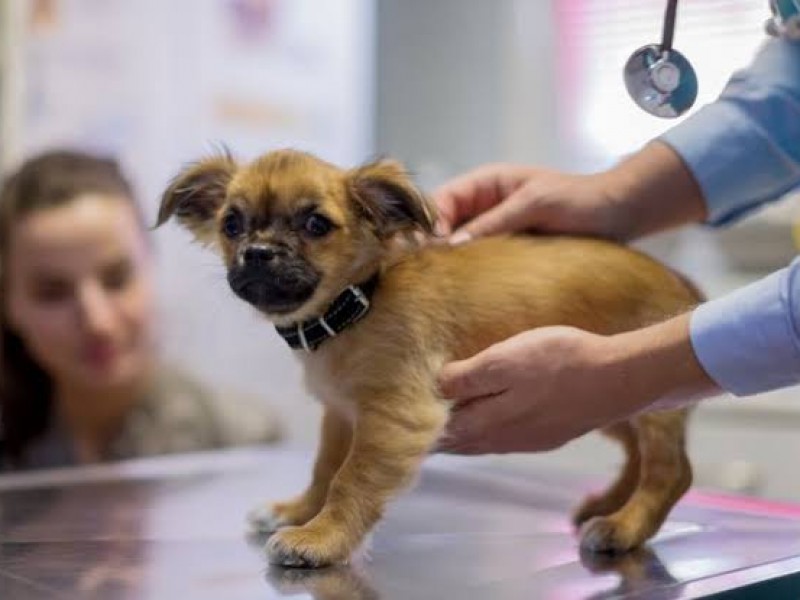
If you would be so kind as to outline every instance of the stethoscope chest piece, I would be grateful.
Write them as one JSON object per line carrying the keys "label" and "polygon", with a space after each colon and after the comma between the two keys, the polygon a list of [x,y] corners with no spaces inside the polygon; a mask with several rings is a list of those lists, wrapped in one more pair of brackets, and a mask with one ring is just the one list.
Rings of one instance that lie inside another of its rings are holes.
{"label": "stethoscope chest piece", "polygon": [[[696,101],[698,90],[697,74],[687,59],[672,47],[677,13],[678,0],[667,0],[663,26],[661,44],[651,44],[638,49],[628,60],[624,68],[624,81],[629,95],[640,108],[652,115],[665,118],[672,118],[680,116],[690,109]],[[770,35],[800,42],[800,0],[768,0],[773,16],[766,22],[766,30]]]}
{"label": "stethoscope chest piece", "polygon": [[660,45],[654,44],[642,47],[631,55],[624,68],[624,80],[628,93],[638,106],[652,115],[664,118],[674,118],[683,114],[691,108],[696,100],[698,92],[698,83],[696,73],[687,59],[680,53],[673,49],[664,51]]}

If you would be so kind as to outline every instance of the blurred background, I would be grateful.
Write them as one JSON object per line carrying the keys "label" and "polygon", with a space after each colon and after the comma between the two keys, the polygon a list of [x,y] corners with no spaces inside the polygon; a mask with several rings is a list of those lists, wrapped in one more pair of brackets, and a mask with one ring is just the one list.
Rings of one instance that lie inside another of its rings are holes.
{"label": "blurred background", "polygon": [[[345,167],[383,153],[405,161],[426,190],[463,171],[487,161],[516,161],[585,172],[605,168],[673,124],[644,114],[627,98],[622,79],[622,66],[632,50],[660,39],[664,0],[59,0],[4,0],[0,6],[0,163],[5,173],[30,154],[55,146],[69,146],[117,156],[134,182],[144,211],[153,222],[162,190],[181,165],[223,143],[242,159],[285,145],[308,150]],[[301,388],[299,366],[275,332],[229,292],[219,261],[174,226],[155,231],[166,355],[214,384],[260,394],[280,409],[294,445],[311,446],[316,441],[319,409]],[[800,399],[793,389],[746,401],[726,399],[707,403],[695,417],[690,438],[699,486],[800,501],[795,461],[800,454]],[[799,202],[793,197],[724,232],[694,227],[642,241],[640,247],[685,271],[712,297],[740,286],[786,264],[796,252],[793,233]],[[680,7],[675,44],[695,64],[701,84],[698,106],[715,98],[734,69],[745,66],[762,40],[767,0],[683,0]],[[612,445],[592,435],[548,456],[497,458],[501,468],[524,469],[531,463],[586,473],[606,473],[620,459]]]}

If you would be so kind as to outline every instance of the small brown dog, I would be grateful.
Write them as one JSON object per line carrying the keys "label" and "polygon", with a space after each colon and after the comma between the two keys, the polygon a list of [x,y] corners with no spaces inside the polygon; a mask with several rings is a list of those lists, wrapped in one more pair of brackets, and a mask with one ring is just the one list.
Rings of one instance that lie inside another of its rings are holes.
{"label": "small brown dog", "polygon": [[[204,159],[181,172],[164,194],[158,218],[159,226],[173,215],[201,241],[215,246],[224,258],[232,291],[266,315],[303,360],[309,388],[325,405],[320,446],[310,486],[298,498],[255,513],[255,524],[274,533],[267,546],[271,562],[285,565],[317,566],[346,561],[381,517],[388,502],[412,481],[425,457],[443,433],[448,420],[448,402],[437,394],[436,374],[447,361],[468,357],[503,339],[532,328],[563,323],[606,335],[632,329],[669,317],[698,303],[698,294],[671,271],[639,253],[608,242],[561,237],[503,237],[483,239],[460,246],[397,244],[404,234],[433,233],[434,212],[397,162],[381,161],[345,171],[303,152],[275,151],[241,167],[228,155]],[[622,443],[628,459],[620,476],[604,494],[587,499],[575,514],[585,549],[623,552],[638,546],[654,535],[691,482],[691,468],[684,449],[686,410],[645,414],[604,431]]]}

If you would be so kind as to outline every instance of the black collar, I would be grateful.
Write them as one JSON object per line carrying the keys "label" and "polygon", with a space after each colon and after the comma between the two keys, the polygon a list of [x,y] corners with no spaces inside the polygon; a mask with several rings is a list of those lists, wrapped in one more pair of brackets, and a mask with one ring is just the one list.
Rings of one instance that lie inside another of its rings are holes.
{"label": "black collar", "polygon": [[277,331],[293,349],[302,349],[308,352],[316,350],[319,345],[328,339],[333,337],[366,315],[370,308],[370,301],[377,286],[379,277],[377,273],[362,284],[349,286],[335,299],[321,317],[283,327],[276,327]]}

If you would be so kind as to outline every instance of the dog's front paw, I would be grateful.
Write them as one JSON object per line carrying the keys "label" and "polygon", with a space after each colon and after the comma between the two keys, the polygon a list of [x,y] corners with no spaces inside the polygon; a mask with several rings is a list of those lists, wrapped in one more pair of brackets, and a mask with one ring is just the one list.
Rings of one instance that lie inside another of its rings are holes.
{"label": "dog's front paw", "polygon": [[591,552],[612,553],[616,554],[627,552],[642,545],[648,537],[636,524],[628,522],[614,515],[609,517],[595,517],[584,523],[580,530],[580,545],[582,550]]}
{"label": "dog's front paw", "polygon": [[321,507],[301,496],[300,498],[291,501],[257,506],[248,513],[247,518],[251,531],[264,534],[270,534],[284,527],[291,526],[303,525],[315,517]]}
{"label": "dog's front paw", "polygon": [[281,528],[292,524],[287,518],[287,516],[279,511],[275,510],[278,505],[260,505],[250,510],[247,514],[247,522],[252,532],[265,534],[269,534],[274,532]]}
{"label": "dog's front paw", "polygon": [[307,525],[307,526],[286,528],[274,534],[267,543],[266,550],[270,564],[291,567],[297,567],[316,568],[336,564],[347,563],[352,549],[345,539],[344,535],[335,528]]}

